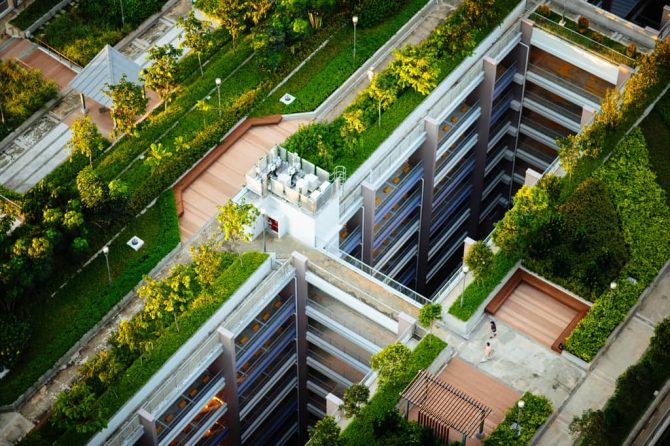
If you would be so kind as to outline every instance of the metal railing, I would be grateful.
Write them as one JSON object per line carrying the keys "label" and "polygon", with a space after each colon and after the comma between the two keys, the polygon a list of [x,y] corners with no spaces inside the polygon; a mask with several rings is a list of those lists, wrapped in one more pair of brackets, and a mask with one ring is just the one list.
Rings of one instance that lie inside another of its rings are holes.
{"label": "metal railing", "polygon": [[525,98],[537,103],[557,113],[578,124],[581,124],[581,113],[578,113],[563,106],[559,103],[554,101],[549,100],[536,92],[530,91],[527,89],[525,93]]}
{"label": "metal railing", "polygon": [[554,141],[557,139],[565,137],[571,133],[566,128],[566,132],[560,132],[558,129],[550,127],[528,117],[524,117],[521,122],[521,126],[526,126],[531,129],[534,130],[542,135],[547,137]]}
{"label": "metal railing", "polygon": [[612,48],[594,40],[584,35],[546,17],[536,12],[531,12],[529,18],[534,21],[538,27],[558,37],[566,39],[581,48],[597,56],[602,57],[615,64],[624,64],[633,67],[636,65],[636,60]]}
{"label": "metal railing", "polygon": [[[356,325],[349,322],[344,322],[348,318],[344,318],[342,314],[334,312],[322,304],[319,303],[312,299],[307,300],[307,307],[311,307],[344,327],[376,345],[381,346],[386,345],[389,340],[381,340],[375,336],[372,335],[369,330],[366,330],[366,327]],[[379,325],[370,320],[369,323]],[[389,334],[392,338],[393,335],[390,331]],[[353,314],[354,310],[350,310]],[[378,326],[382,328],[384,327]]]}
{"label": "metal railing", "polygon": [[578,95],[583,97],[596,104],[600,104],[601,97],[585,89],[579,85],[564,78],[553,72],[546,69],[538,64],[529,62],[529,71],[535,73],[544,78]]}
{"label": "metal railing", "polygon": [[319,339],[324,341],[326,344],[350,357],[364,365],[369,367],[370,356],[373,354],[367,351],[367,355],[362,355],[360,350],[364,350],[360,347],[355,349],[349,346],[345,345],[345,342],[343,338],[335,333],[336,332],[327,333],[310,324],[307,331],[308,335],[310,332]]}

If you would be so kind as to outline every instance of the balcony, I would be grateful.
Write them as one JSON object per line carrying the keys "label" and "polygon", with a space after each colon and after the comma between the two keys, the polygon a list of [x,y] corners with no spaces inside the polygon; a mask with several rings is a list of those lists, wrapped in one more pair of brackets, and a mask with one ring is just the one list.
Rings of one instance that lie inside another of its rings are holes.
{"label": "balcony", "polygon": [[495,100],[512,82],[516,73],[518,72],[518,68],[516,63],[512,63],[512,64],[506,67],[502,65],[499,65],[495,68],[497,69],[495,85],[494,89],[493,98]]}
{"label": "balcony", "polygon": [[[245,394],[239,396],[239,402],[240,410],[239,415],[240,419],[244,419],[258,405],[262,406],[270,402],[272,398],[267,397],[273,393],[273,389],[277,387],[285,387],[290,377],[295,377],[297,374],[297,368],[296,361],[284,359],[296,356],[294,352],[290,351],[277,361],[278,366],[273,366],[271,373],[267,373],[268,380],[259,380],[252,386],[248,390]],[[284,384],[280,384],[280,380],[284,382]]]}
{"label": "balcony", "polygon": [[355,368],[350,366],[336,357],[323,352],[316,346],[309,344],[307,359],[308,366],[312,367],[329,378],[344,385],[349,386],[353,383],[357,383],[361,381],[365,375]]}
{"label": "balcony", "polygon": [[287,387],[283,394],[279,394],[278,404],[267,407],[265,411],[258,416],[253,421],[242,433],[242,444],[251,446],[272,444],[271,438],[281,436],[283,432],[278,434],[278,429],[286,422],[291,419],[293,423],[297,423],[297,409],[298,405],[297,400],[297,390],[294,388]]}
{"label": "balcony", "polygon": [[537,167],[537,172],[544,172],[546,168],[550,165],[557,156],[557,151],[553,155],[544,151],[538,150],[532,145],[522,141],[517,149],[516,157],[524,161]]}
{"label": "balcony", "polygon": [[223,391],[221,391],[204,406],[199,413],[195,416],[191,422],[184,427],[179,435],[169,442],[170,446],[188,445],[193,440],[211,436],[206,433],[211,431],[215,424],[227,412],[227,406],[224,401]]}
{"label": "balcony", "polygon": [[437,209],[453,191],[458,189],[468,178],[468,177],[474,170],[476,160],[472,157],[462,160],[461,164],[452,168],[452,175],[444,177],[448,180],[447,181],[439,184],[436,192],[434,196],[432,206],[433,210]]}
{"label": "balcony", "polygon": [[313,324],[308,328],[307,335],[307,341],[312,345],[316,346],[324,352],[335,357],[348,365],[365,374],[370,371],[369,363],[370,353],[362,351],[354,345],[346,342],[340,337],[333,332],[327,333],[318,329]]}
{"label": "balcony", "polygon": [[373,248],[378,249],[386,238],[394,232],[403,221],[414,212],[417,207],[421,205],[422,192],[421,188],[417,188],[410,196],[405,198],[402,203],[396,203],[382,219],[382,222],[375,224],[374,229],[375,234],[374,239]]}
{"label": "balcony", "polygon": [[469,197],[473,189],[472,184],[465,184],[454,193],[453,199],[447,200],[443,203],[434,211],[431,226],[430,236],[433,237],[438,229],[464,204]]}
{"label": "balcony", "polygon": [[416,280],[417,261],[413,260],[405,266],[403,270],[398,274],[398,281],[406,286],[410,286],[412,282]]}
{"label": "balcony", "polygon": [[348,254],[352,254],[356,249],[356,248],[360,246],[362,242],[362,228],[359,224],[354,230],[350,232],[345,228],[340,231],[340,249]]}
{"label": "balcony", "polygon": [[464,230],[456,233],[445,245],[446,249],[441,256],[436,256],[429,264],[429,270],[427,276],[427,281],[431,281],[444,266],[462,247],[463,242],[467,236],[468,232]]}
{"label": "balcony", "polygon": [[458,230],[463,228],[463,226],[468,220],[470,216],[470,211],[468,208],[465,213],[464,211],[458,218],[445,232],[440,235],[436,234],[437,237],[431,238],[430,249],[428,255],[429,260],[433,258],[437,254],[442,251],[442,248],[449,238],[451,238]]}
{"label": "balcony", "polygon": [[295,301],[292,295],[288,297],[277,296],[273,303],[260,312],[258,317],[238,336],[236,344],[237,351],[236,355],[238,364],[243,364],[247,362],[258,348],[265,342],[283,325],[289,317],[295,313]]}
{"label": "balcony", "polygon": [[309,298],[307,302],[308,315],[314,320],[346,337],[371,353],[377,353],[380,349],[396,340],[395,334],[369,319],[359,312],[354,310],[337,300],[323,293],[315,287],[310,287]]}
{"label": "balcony", "polygon": [[504,96],[496,100],[493,106],[490,121],[489,120],[490,125],[493,125],[509,110],[514,99],[514,94],[512,91],[508,91]]}
{"label": "balcony", "polygon": [[440,183],[451,169],[475,146],[478,140],[478,135],[477,128],[475,126],[465,134],[437,159],[435,173],[435,184]]}
{"label": "balcony", "polygon": [[[331,393],[341,398],[346,389],[347,388],[315,371],[310,371],[307,378],[307,388],[314,393],[325,399],[328,393]],[[322,376],[316,376],[317,374]]]}
{"label": "balcony", "polygon": [[376,208],[375,213],[374,223],[378,224],[381,220],[404,194],[410,191],[423,176],[423,167],[422,162],[418,162],[413,168],[409,163],[405,163],[398,172],[379,189],[376,194],[375,203]]}
{"label": "balcony", "polygon": [[378,268],[378,263],[386,257],[394,255],[410,238],[418,233],[420,225],[419,217],[420,213],[420,209],[415,209],[413,213],[408,216],[390,235],[379,243],[376,239],[374,245],[379,245],[379,247],[373,250],[373,267]]}
{"label": "balcony", "polygon": [[195,444],[195,446],[221,446],[227,444],[223,440],[227,437],[229,433],[229,429],[226,425],[222,416],[222,418],[217,421]]}
{"label": "balcony", "polygon": [[450,116],[441,123],[439,131],[439,140],[438,147],[442,147],[459,129],[464,129],[463,125],[467,127],[474,123],[479,116],[481,112],[478,101],[470,105],[465,102],[450,114]]}
{"label": "balcony", "polygon": [[556,141],[557,139],[566,137],[572,133],[571,131],[554,122],[551,121],[538,114],[528,110],[522,118],[520,128],[521,132],[539,142],[555,149],[559,149]]}
{"label": "balcony", "polygon": [[240,417],[242,430],[244,430],[256,421],[261,415],[279,404],[284,395],[294,389],[297,391],[298,384],[297,371],[295,367],[291,370],[283,368],[270,378],[272,379],[268,384],[259,389],[258,393],[254,392],[253,399],[248,402],[240,412]]}

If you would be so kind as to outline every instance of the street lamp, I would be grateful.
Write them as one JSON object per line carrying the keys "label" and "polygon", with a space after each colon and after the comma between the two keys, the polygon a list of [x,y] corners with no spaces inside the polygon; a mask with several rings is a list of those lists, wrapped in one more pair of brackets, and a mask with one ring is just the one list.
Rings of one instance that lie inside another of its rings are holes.
{"label": "street lamp", "polygon": [[512,427],[511,425],[512,430],[516,431],[516,436],[519,437],[521,432],[520,418],[521,414],[522,411],[525,405],[525,403],[523,400],[519,400],[517,404],[517,405],[519,409],[517,413],[517,418],[516,422],[512,423]]}
{"label": "street lamp", "polygon": [[109,252],[109,248],[108,246],[104,246],[102,249],[102,253],[104,254],[106,261],[107,268],[108,274],[108,278],[110,285],[112,281],[112,280],[108,257]]}
{"label": "street lamp", "polygon": [[123,4],[123,0],[120,0],[121,11],[122,19],[122,23],[125,28],[125,20]]}
{"label": "street lamp", "polygon": [[610,284],[610,288],[611,292],[610,293],[606,310],[606,316],[607,318],[611,305],[611,303],[614,297],[614,290],[616,289],[617,285],[617,283],[613,281]]}
{"label": "street lamp", "polygon": [[562,17],[560,21],[559,20],[559,25],[564,26],[565,24],[565,20],[566,4],[566,0],[563,0],[563,6]]}
{"label": "street lamp", "polygon": [[354,38],[353,55],[353,59],[355,63],[356,55],[356,28],[358,21],[358,16],[353,16],[352,19],[353,24],[354,28]]}
{"label": "street lamp", "polygon": [[462,270],[464,274],[463,280],[461,297],[460,302],[460,307],[463,307],[464,300],[465,284],[467,275],[469,271],[469,269],[467,265],[463,265]]}
{"label": "street lamp", "polygon": [[218,103],[219,113],[219,117],[221,117],[222,110],[221,109],[221,102],[220,87],[222,82],[220,78],[216,78],[215,81],[217,89],[218,97]]}
{"label": "street lamp", "polygon": [[262,220],[262,225],[263,245],[263,251],[265,254],[266,250],[266,212],[264,208],[260,208],[260,213]]}

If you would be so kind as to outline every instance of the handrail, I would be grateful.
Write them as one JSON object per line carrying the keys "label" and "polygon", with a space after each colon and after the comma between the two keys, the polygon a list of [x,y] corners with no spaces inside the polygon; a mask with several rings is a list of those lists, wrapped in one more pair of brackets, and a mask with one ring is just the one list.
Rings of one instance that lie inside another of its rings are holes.
{"label": "handrail", "polygon": [[546,107],[554,112],[562,114],[566,116],[577,123],[581,123],[581,115],[561,105],[557,102],[550,101],[536,92],[530,91],[527,89],[525,93],[525,97]]}
{"label": "handrail", "polygon": [[529,62],[528,66],[529,68],[529,72],[536,73],[545,78],[560,85],[562,87],[570,91],[576,91],[575,94],[580,95],[586,98],[590,101],[596,104],[600,104],[601,98],[595,94],[585,89],[579,85],[573,82],[571,82],[560,76],[550,71],[535,63]]}
{"label": "handrail", "polygon": [[[342,315],[336,313],[320,303],[310,298],[307,302],[307,307],[312,306],[319,312],[327,316],[334,321],[340,324],[347,329],[359,335],[365,339],[373,341],[377,346],[385,344],[385,343],[370,335],[370,333],[361,327],[358,327],[353,324],[348,324],[342,323]],[[382,326],[369,319],[369,323],[383,328]],[[350,311],[354,312],[356,311],[352,310]]]}
{"label": "handrail", "polygon": [[68,64],[70,68],[76,68],[80,71],[84,68],[54,48],[52,47],[42,40],[36,37],[33,37],[33,40],[39,45],[43,47],[50,52],[54,54],[55,58],[62,59]]}

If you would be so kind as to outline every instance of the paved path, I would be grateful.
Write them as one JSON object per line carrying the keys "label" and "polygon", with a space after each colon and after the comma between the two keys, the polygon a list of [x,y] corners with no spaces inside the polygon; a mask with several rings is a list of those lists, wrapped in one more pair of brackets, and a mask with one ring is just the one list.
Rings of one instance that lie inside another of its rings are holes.
{"label": "paved path", "polygon": [[[446,18],[448,14],[456,8],[464,0],[452,0],[448,1],[433,2],[433,7],[419,25],[405,40],[397,42],[394,46],[396,48],[401,48],[408,44],[414,45],[422,41],[431,34],[434,29]],[[345,108],[355,100],[359,93],[370,85],[366,77],[363,80],[349,90],[339,103],[326,113],[320,120],[329,122],[337,118],[343,112]],[[379,73],[391,63],[394,58],[392,52],[385,57],[381,63],[374,67],[374,72]]]}
{"label": "paved path", "polygon": [[560,408],[557,416],[539,440],[538,445],[571,445],[573,441],[568,428],[569,424],[575,416],[580,416],[585,409],[601,409],[614,391],[616,379],[630,366],[636,363],[647,348],[653,332],[653,327],[670,314],[670,273],[666,271],[643,303],[625,325],[617,338],[600,358],[587,376],[569,398],[566,404]]}

